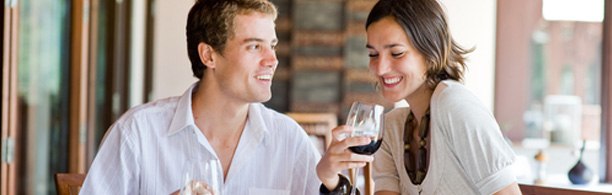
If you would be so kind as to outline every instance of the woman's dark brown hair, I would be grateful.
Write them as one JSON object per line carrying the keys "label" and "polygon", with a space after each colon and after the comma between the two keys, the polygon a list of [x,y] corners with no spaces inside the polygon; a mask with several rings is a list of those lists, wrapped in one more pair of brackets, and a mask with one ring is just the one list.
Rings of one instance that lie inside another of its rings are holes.
{"label": "woman's dark brown hair", "polygon": [[386,17],[392,17],[404,30],[410,42],[425,58],[427,63],[426,82],[429,88],[433,89],[440,81],[450,79],[458,81],[462,81],[464,72],[467,67],[465,63],[466,59],[465,55],[473,51],[473,49],[466,50],[453,41],[445,14],[439,3],[435,0],[379,0],[369,14],[365,24],[366,31],[371,24],[380,20]]}

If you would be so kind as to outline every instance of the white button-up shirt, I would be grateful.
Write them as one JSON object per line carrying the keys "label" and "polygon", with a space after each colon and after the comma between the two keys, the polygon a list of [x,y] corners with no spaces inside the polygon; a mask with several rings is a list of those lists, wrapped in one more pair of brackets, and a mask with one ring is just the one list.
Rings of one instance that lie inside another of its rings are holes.
{"label": "white button-up shirt", "polygon": [[[104,139],[84,182],[80,194],[170,194],[180,188],[182,172],[184,162],[190,159],[219,160],[208,141],[195,124],[191,105],[193,92],[197,85],[195,84],[181,96],[164,99],[132,108],[113,124]],[[260,103],[254,103],[249,105],[248,118],[225,180],[220,169],[218,176],[220,181],[224,181],[220,191],[225,195],[262,194],[318,194],[320,182],[316,174],[316,166],[321,156],[304,131],[295,121],[284,115],[267,108]]]}

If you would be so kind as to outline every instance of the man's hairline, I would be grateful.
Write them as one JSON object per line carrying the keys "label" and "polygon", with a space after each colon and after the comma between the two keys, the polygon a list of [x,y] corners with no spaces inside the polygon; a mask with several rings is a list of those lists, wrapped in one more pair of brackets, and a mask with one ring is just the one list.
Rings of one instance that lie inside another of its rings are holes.
{"label": "man's hairline", "polygon": [[[277,14],[271,13],[267,13],[262,11],[256,10],[251,10],[249,11],[238,11],[238,12],[233,19],[231,27],[232,27],[231,31],[233,32],[223,43],[222,51],[217,51],[220,55],[224,57],[224,53],[228,42],[232,39],[236,37],[236,21],[239,15],[240,16],[245,16],[258,14],[262,15],[266,17],[270,17],[271,18],[274,25],[275,26],[276,26],[276,22]],[[246,43],[251,41],[246,41],[244,39],[240,45],[244,45]],[[276,44],[280,43],[278,37],[275,37]],[[200,43],[204,43],[208,45],[210,44],[203,42],[205,41],[201,41]],[[246,38],[249,39],[260,39],[258,38]],[[263,43],[263,39],[261,39],[262,41]]]}

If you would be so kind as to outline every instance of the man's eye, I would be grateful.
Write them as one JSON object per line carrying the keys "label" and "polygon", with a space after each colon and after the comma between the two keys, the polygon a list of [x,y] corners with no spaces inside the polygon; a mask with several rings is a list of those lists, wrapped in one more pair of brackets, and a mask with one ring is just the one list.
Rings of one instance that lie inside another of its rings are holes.
{"label": "man's eye", "polygon": [[369,54],[368,56],[371,58],[377,57],[380,55],[378,54]]}
{"label": "man's eye", "polygon": [[275,51],[276,51],[277,47],[277,45],[271,45],[271,49]]}
{"label": "man's eye", "polygon": [[252,45],[247,48],[250,50],[256,50],[260,49],[260,46],[258,45]]}

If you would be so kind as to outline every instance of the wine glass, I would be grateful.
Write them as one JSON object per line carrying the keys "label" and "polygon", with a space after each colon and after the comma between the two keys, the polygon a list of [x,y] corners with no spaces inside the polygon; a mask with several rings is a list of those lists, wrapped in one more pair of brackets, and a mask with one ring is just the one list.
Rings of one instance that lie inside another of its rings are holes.
{"label": "wine glass", "polygon": [[188,160],[184,162],[182,173],[180,193],[182,195],[221,195],[221,184],[219,175],[220,173],[220,165],[217,160]]}
{"label": "wine glass", "polygon": [[[353,146],[348,148],[354,153],[366,155],[372,155],[378,150],[382,142],[383,131],[384,127],[383,121],[384,107],[380,105],[368,103],[354,102],[352,105],[347,118],[346,125],[352,126],[354,129],[352,133],[348,137],[367,137],[371,139],[370,144],[359,146]],[[358,168],[355,169],[355,181],[353,181],[354,188],[351,193],[354,194],[357,187],[357,180]]]}

